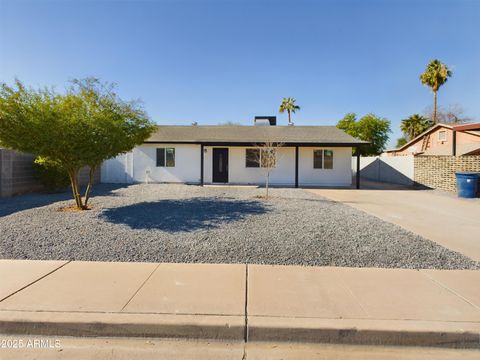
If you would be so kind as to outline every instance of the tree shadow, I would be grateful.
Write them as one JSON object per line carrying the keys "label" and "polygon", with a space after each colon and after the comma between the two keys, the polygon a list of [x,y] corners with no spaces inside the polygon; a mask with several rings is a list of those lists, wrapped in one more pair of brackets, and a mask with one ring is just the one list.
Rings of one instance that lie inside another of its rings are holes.
{"label": "tree shadow", "polygon": [[[70,200],[74,202],[71,190],[68,188],[63,191],[59,191],[54,193],[42,192],[35,192],[7,197],[0,198],[0,217],[7,216],[17,212],[30,209],[37,208],[53,204],[57,202],[61,202]],[[115,191],[126,186],[127,185],[113,184],[95,184],[92,190],[92,202],[95,196],[118,196]],[[82,194],[84,190],[84,187],[82,187]]]}
{"label": "tree shadow", "polygon": [[197,230],[218,228],[223,224],[241,220],[251,216],[260,215],[270,211],[266,205],[258,201],[219,198],[213,197],[203,198],[176,199],[169,199],[152,202],[146,202],[108,209],[102,212],[102,216],[106,221],[117,224],[123,224],[128,226],[132,229],[155,229],[171,233],[180,232],[189,232]]}

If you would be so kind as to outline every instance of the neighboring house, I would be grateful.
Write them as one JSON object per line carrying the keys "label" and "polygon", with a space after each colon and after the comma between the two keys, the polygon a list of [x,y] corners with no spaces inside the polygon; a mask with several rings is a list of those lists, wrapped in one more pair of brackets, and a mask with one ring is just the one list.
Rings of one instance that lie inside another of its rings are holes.
{"label": "neighboring house", "polygon": [[440,124],[435,125],[400,148],[385,151],[386,155],[391,156],[417,155],[480,155],[480,123],[470,124],[456,125]]}
{"label": "neighboring house", "polygon": [[261,162],[261,144],[265,142],[277,142],[283,145],[277,149],[277,163],[270,175],[271,185],[288,186],[350,186],[352,182],[352,148],[366,143],[352,137],[334,126],[277,126],[273,117],[265,117],[266,121],[257,118],[254,126],[158,126],[158,130],[142,145],[137,147],[131,152],[106,161],[101,168],[102,182],[125,183],[142,182],[209,184],[221,183],[234,184],[263,184],[265,180]]}

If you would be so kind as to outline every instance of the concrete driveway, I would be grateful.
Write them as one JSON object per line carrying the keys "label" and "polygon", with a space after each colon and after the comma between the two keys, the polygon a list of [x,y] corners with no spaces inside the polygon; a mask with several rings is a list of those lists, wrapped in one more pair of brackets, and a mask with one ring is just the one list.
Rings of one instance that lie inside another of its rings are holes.
{"label": "concrete driveway", "polygon": [[449,194],[443,194],[429,190],[387,190],[323,189],[308,189],[312,192],[335,201],[341,202],[371,214],[381,219],[398,225],[450,249],[461,253],[476,261],[480,261],[480,199],[461,199]]}

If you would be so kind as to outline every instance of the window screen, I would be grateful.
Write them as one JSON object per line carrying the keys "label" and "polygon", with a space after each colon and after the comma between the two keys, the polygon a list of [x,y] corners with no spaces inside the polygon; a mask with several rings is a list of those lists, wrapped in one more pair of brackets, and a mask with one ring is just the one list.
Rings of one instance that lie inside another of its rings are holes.
{"label": "window screen", "polygon": [[313,160],[314,162],[313,167],[316,169],[321,169],[323,168],[322,164],[323,164],[322,158],[323,150],[314,150],[313,156]]}
{"label": "window screen", "polygon": [[438,134],[438,140],[441,141],[446,141],[447,139],[447,135],[446,131],[440,131]]}
{"label": "window screen", "polygon": [[260,167],[259,158],[259,149],[246,149],[246,167],[249,168],[253,168]]}
{"label": "window screen", "polygon": [[314,169],[333,169],[333,151],[331,150],[314,150],[313,153],[313,165]]}
{"label": "window screen", "polygon": [[156,151],[156,166],[159,167],[164,167],[165,165],[165,148],[157,148]]}
{"label": "window screen", "polygon": [[173,148],[166,148],[166,167],[175,167],[175,149]]}
{"label": "window screen", "polygon": [[156,166],[159,167],[175,167],[175,148],[157,148],[156,155]]}
{"label": "window screen", "polygon": [[324,155],[324,169],[333,169],[333,151],[331,150],[325,150],[323,151]]}

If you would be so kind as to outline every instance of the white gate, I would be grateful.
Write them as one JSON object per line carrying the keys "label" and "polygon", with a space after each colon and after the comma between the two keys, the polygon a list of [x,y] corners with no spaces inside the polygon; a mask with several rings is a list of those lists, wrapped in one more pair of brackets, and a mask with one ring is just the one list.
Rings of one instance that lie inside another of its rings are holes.
{"label": "white gate", "polygon": [[125,184],[133,183],[133,154],[134,153],[130,152],[125,154],[121,154],[114,158],[107,160],[102,164],[101,169],[101,183],[118,183]]}

